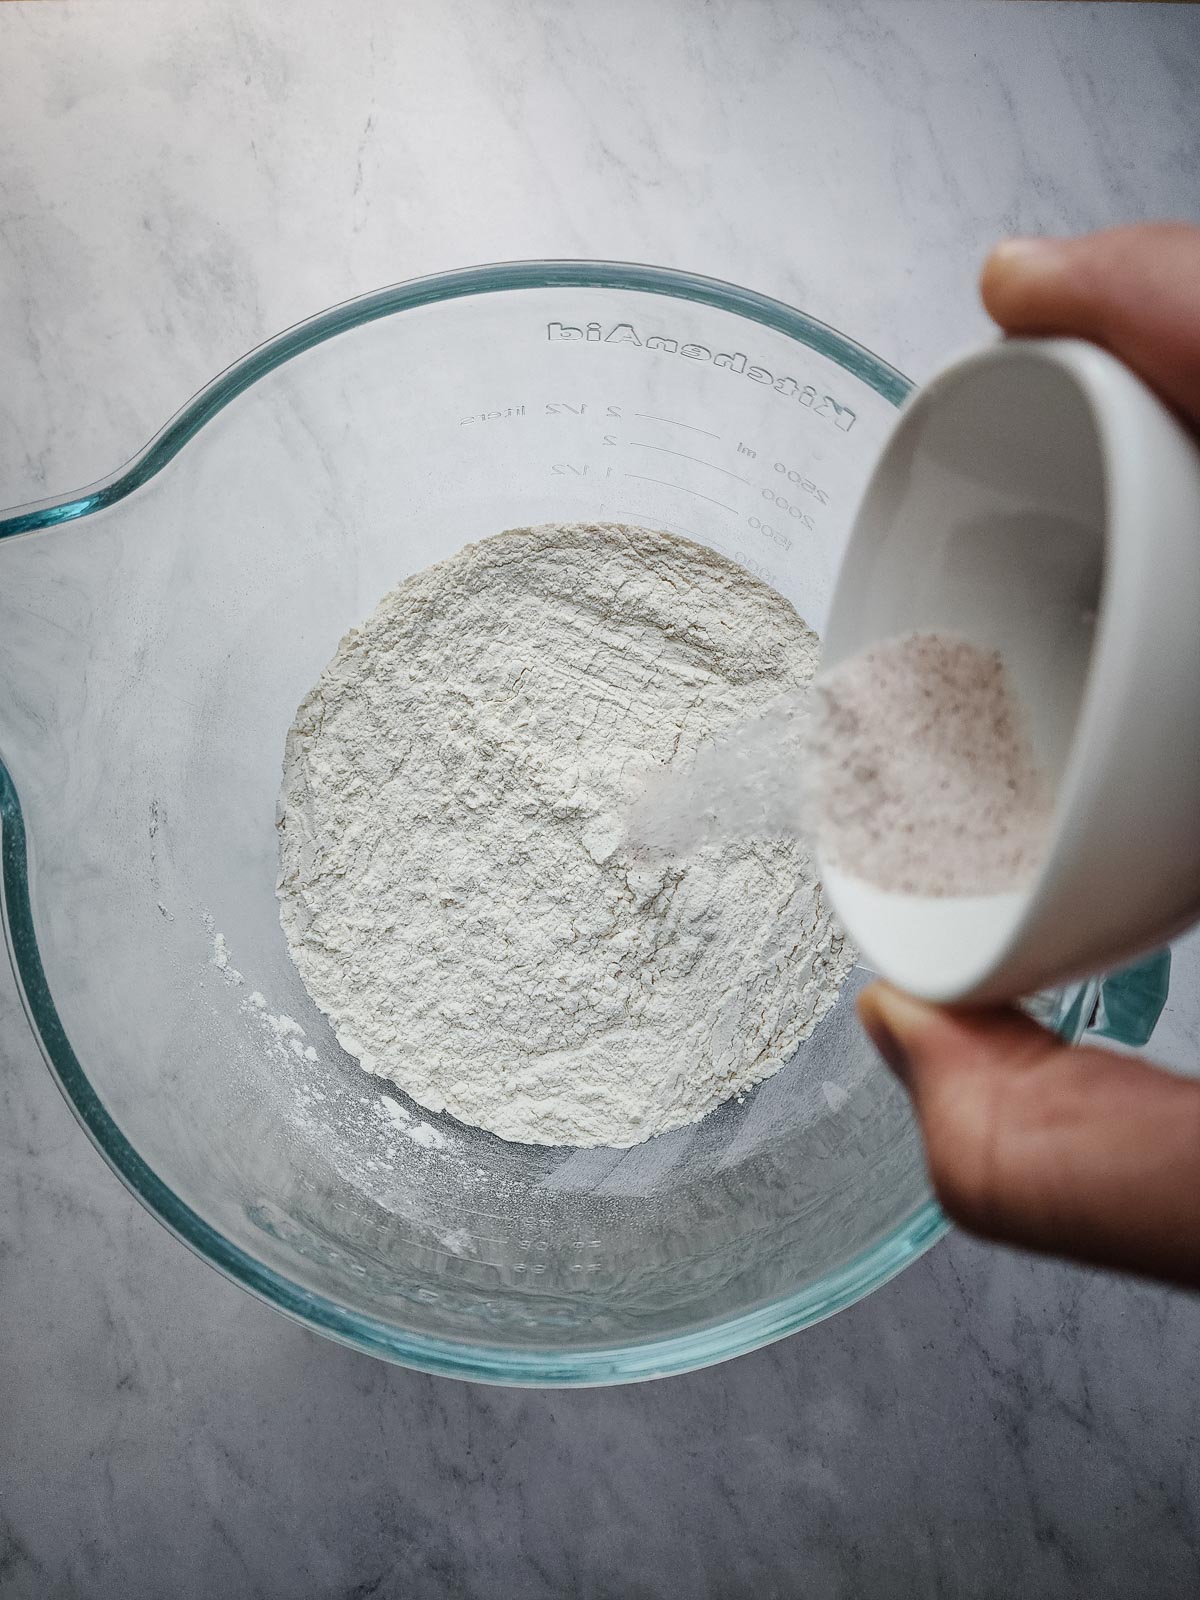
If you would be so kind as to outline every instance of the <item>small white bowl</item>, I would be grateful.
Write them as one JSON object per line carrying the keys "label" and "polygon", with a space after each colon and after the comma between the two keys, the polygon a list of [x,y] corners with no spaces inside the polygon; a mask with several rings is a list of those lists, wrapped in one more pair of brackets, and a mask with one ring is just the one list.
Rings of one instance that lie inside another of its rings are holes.
{"label": "small white bowl", "polygon": [[951,631],[1000,654],[1027,716],[1036,754],[1055,791],[1055,810],[1045,852],[1035,879],[1013,892],[977,897],[921,897],[885,892],[824,863],[823,874],[837,911],[869,964],[910,992],[938,1002],[1004,1001],[1067,978],[1107,969],[1168,939],[1200,915],[1200,449],[1166,407],[1116,359],[1091,344],[1067,340],[1012,340],[960,359],[939,373],[903,410],[867,487],[838,578],[825,643],[827,668],[884,638],[919,630]]}

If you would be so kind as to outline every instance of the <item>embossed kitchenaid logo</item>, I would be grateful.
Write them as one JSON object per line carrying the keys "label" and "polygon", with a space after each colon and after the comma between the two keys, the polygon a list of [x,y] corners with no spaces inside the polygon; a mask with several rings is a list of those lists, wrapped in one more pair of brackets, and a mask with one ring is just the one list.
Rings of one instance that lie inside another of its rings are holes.
{"label": "embossed kitchenaid logo", "polygon": [[772,370],[750,362],[744,353],[716,351],[700,343],[684,342],[659,334],[640,336],[633,324],[625,322],[614,324],[606,332],[603,324],[593,321],[579,326],[553,321],[547,324],[547,339],[612,344],[629,344],[646,350],[675,355],[687,360],[724,369],[766,386],[810,409],[814,416],[826,418],[843,432],[849,432],[856,420],[856,412],[811,384],[803,384],[792,376],[777,376]]}

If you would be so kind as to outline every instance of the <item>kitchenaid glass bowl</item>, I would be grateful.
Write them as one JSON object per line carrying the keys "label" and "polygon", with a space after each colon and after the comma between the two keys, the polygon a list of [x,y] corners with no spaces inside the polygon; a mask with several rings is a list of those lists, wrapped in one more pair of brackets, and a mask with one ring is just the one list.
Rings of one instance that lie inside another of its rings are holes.
{"label": "kitchenaid glass bowl", "polygon": [[[777,302],[713,280],[633,265],[564,262],[499,265],[402,284],[325,312],[252,352],[198,395],[131,464],[92,489],[0,516],[0,809],[6,936],[32,1026],[69,1102],[110,1164],[169,1229],[238,1283],[322,1333],[413,1367],[476,1379],[538,1384],[605,1383],[683,1371],[751,1349],[851,1304],[897,1272],[943,1233],[904,1096],[877,1065],[853,1019],[860,972],[787,1069],[700,1123],[627,1151],[517,1147],[414,1107],[342,1053],[292,968],[277,916],[275,812],[284,736],[298,703],[347,631],[400,579],[485,534],[541,521],[607,519],[672,529],[721,550],[778,588],[819,631],[856,499],[909,382],[850,339]],[[1038,999],[1043,1017],[1074,1037],[1094,1012],[1097,984]],[[1141,990],[1112,991],[1107,1010],[1134,1034],[1161,1004],[1161,966]]]}

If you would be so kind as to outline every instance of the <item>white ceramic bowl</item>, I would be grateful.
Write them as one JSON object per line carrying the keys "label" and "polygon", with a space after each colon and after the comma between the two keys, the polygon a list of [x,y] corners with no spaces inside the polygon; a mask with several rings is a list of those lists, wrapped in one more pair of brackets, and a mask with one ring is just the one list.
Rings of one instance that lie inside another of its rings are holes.
{"label": "white ceramic bowl", "polygon": [[906,404],[868,484],[837,582],[825,643],[827,668],[882,638],[917,630],[949,630],[1001,655],[1027,713],[1035,751],[1055,790],[1054,821],[1038,873],[1020,890],[987,896],[928,898],[884,892],[825,864],[823,874],[840,914],[868,962],[903,988],[939,1002],[1002,1000],[1116,964],[1171,937],[1200,915],[1200,450],[1167,408],[1115,358],[1083,341],[1015,339],[967,356],[946,368]]}

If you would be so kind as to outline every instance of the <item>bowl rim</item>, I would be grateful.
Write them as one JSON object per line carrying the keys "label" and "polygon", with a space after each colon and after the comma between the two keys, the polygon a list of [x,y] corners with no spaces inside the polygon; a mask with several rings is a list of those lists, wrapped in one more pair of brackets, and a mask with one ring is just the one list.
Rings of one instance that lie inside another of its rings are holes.
{"label": "bowl rim", "polygon": [[[479,1344],[408,1332],[298,1284],[233,1243],[181,1200],[136,1152],[94,1090],[58,1016],[40,955],[31,905],[25,823],[15,785],[0,758],[0,915],[18,992],[43,1057],[77,1119],[105,1160],[142,1204],[180,1241],[243,1289],[314,1330],[363,1352],[429,1373],[510,1385],[551,1386],[601,1385],[678,1374],[741,1355],[818,1322],[873,1292],[943,1237],[949,1225],[932,1197],[917,1207],[870,1246],[814,1282],[732,1317],[683,1333],[575,1350]],[[898,408],[915,386],[901,372],[832,327],[771,297],[711,277],[636,263],[568,259],[495,263],[412,279],[347,300],[294,325],[254,348],[197,392],[137,454],[109,476],[83,489],[0,512],[0,540],[57,526],[115,504],[153,478],[232,400],[285,361],[343,332],[400,312],[469,296],[525,289],[576,287],[648,292],[709,305],[783,333],[838,364]],[[1071,1015],[1091,1010],[1075,1002]]]}
{"label": "bowl rim", "polygon": [[81,489],[0,510],[0,539],[55,526],[108,507],[147,483],[222,409],[261,378],[294,357],[339,334],[399,312],[476,295],[534,288],[609,288],[656,293],[733,312],[790,337],[829,358],[898,408],[915,387],[910,379],[875,354],[832,327],[771,297],[707,276],[646,264],[582,259],[508,261],[452,270],[399,282],[338,303],[295,324],[254,347],[199,389],[142,448],[111,474]]}

